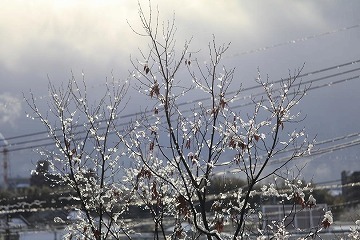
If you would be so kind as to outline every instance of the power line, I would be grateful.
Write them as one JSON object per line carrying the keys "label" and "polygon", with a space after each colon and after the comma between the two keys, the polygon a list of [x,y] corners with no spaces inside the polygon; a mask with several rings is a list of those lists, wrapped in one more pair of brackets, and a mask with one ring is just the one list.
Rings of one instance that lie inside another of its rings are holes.
{"label": "power line", "polygon": [[[54,143],[53,142],[22,147],[15,148],[11,148],[11,146],[15,146],[23,144],[37,142],[49,140],[48,136],[47,138],[33,139],[31,140],[14,143],[9,145],[8,150],[10,152],[28,149],[32,149],[34,148],[47,146],[54,145]],[[326,87],[334,86],[334,85],[342,83],[360,78],[360,74],[352,77],[326,83],[321,85],[309,87],[306,91],[309,91]],[[243,107],[255,104],[258,102],[251,101],[250,102],[233,106],[232,108],[234,109]],[[27,134],[27,136],[33,136],[48,133],[45,131],[41,132],[39,132],[32,135],[31,134]],[[125,126],[130,123],[126,122],[124,123],[119,124],[116,126]],[[323,80],[323,78],[319,78],[314,80],[314,81],[318,81]],[[87,131],[85,130],[78,132],[78,134],[84,133]],[[298,85],[302,84],[306,84],[312,81],[306,81],[308,82],[298,84]],[[187,110],[184,112],[188,112],[192,110]],[[120,118],[124,118],[127,116],[123,116]],[[328,76],[333,78],[333,75]],[[256,96],[260,96],[257,93]],[[337,75],[341,74],[340,72],[339,74],[335,74]]]}
{"label": "power line", "polygon": [[[360,23],[355,25],[349,26],[321,33],[299,38],[294,40],[290,40],[285,42],[279,43],[272,45],[259,48],[239,53],[229,56],[227,57],[235,57],[246,54],[253,53],[266,50],[273,48],[287,45],[305,41],[319,37],[336,33],[349,30],[360,27]],[[360,61],[360,60],[355,60],[357,61],[354,61],[335,66],[315,71],[300,75],[299,76],[299,77],[303,77],[329,70],[337,68],[339,68],[352,64],[359,63]],[[28,137],[36,135],[46,134],[48,132],[46,131],[39,131],[41,132],[37,132],[26,134],[20,135],[7,138],[9,140],[20,138]],[[252,87],[244,88],[243,91],[246,91],[254,89],[258,87],[259,86],[254,86]],[[134,114],[129,114],[122,117],[128,117],[135,116],[139,113],[132,113]],[[181,105],[190,104],[187,102],[183,102],[185,103],[180,103],[179,106]],[[200,99],[197,101],[205,100],[207,99]],[[273,82],[276,83],[282,80],[280,80]],[[230,92],[230,94],[234,93],[235,92]],[[192,103],[194,102],[189,102]]]}
{"label": "power line", "polygon": [[[326,68],[321,69],[298,75],[297,77],[300,78],[305,77],[324,72],[332,70],[337,69],[351,65],[360,63],[360,60],[357,60],[349,62],[342,64],[333,66]],[[356,68],[350,70],[318,78],[304,82],[294,85],[297,86],[301,84],[302,84],[315,82],[341,75],[353,72],[360,70],[360,68]],[[177,105],[180,106],[208,100],[208,98],[201,98],[195,100],[184,102]],[[243,92],[260,88],[264,87],[258,84],[252,86],[241,89],[241,92]],[[280,79],[270,82],[276,84],[288,79],[290,78],[286,78],[284,79]],[[257,96],[255,95],[249,95],[242,98],[243,99],[251,98],[253,96]],[[231,95],[237,92],[235,91],[231,91],[226,94],[227,95]]]}
{"label": "power line", "polygon": [[[302,191],[319,190],[340,189],[345,188],[356,187],[360,186],[360,182],[356,182],[352,183],[337,184],[321,186],[307,187],[309,188]],[[226,193],[208,195],[206,199],[209,201],[219,199],[233,198],[235,193],[239,193],[239,189],[238,188],[225,192]],[[286,188],[288,189],[276,189],[277,193],[281,194],[291,192],[294,190],[290,188]],[[263,195],[263,192],[258,190],[254,190],[252,194],[252,196],[259,195]],[[242,186],[241,189],[246,189],[247,186]]]}
{"label": "power line", "polygon": [[[308,90],[305,91],[309,91],[326,87],[328,87],[341,83],[354,80],[360,78],[360,75],[356,75],[356,76],[351,77],[335,81],[316,86],[312,86],[306,89]],[[296,84],[292,85],[294,86],[297,86],[304,85],[308,83],[312,83],[315,81],[322,80],[325,78],[318,78],[320,79],[316,79],[313,81],[310,80],[302,83]],[[250,101],[250,102],[238,105],[233,108],[236,108],[243,107],[251,105],[255,104],[254,103],[254,101]],[[256,94],[250,96],[252,97],[265,95],[264,94],[264,93],[260,93]],[[260,101],[255,102],[255,103],[259,103]],[[331,75],[330,77],[332,77]]]}
{"label": "power line", "polygon": [[[291,159],[291,156],[287,156],[270,160],[267,165],[276,165],[281,164],[288,163],[315,156],[322,155],[355,146],[360,145],[360,138],[357,139],[338,144],[334,144],[328,147],[312,151],[311,150],[311,154],[303,155],[303,156]],[[324,140],[319,142],[314,145],[314,149],[320,145],[337,142],[345,139],[349,139],[360,136],[360,132],[356,132],[358,133],[354,133],[329,139]],[[239,168],[214,172],[214,175],[219,175],[239,173],[245,171],[240,166]],[[287,150],[282,151],[281,154],[286,154],[284,153],[296,151],[292,148]],[[259,156],[258,160],[264,159],[268,156],[264,155]],[[225,162],[220,165],[223,166],[229,165],[230,162]],[[256,167],[259,168],[261,167],[261,164]],[[247,168],[251,168],[253,166],[247,166]]]}
{"label": "power line", "polygon": [[[358,140],[354,140],[347,142],[335,145],[325,148],[311,152],[311,154],[305,155],[301,157],[297,158],[291,161],[298,160],[304,158],[314,157],[314,156],[327,154],[336,151],[341,150],[355,146],[359,145],[360,143],[360,139],[356,139]],[[269,161],[269,165],[285,163],[285,162],[289,161],[289,157],[282,157],[284,158],[277,159],[270,162]]]}
{"label": "power line", "polygon": [[[14,204],[13,209],[9,210],[10,209],[4,209],[0,210],[0,214],[4,214],[24,212],[32,212],[52,210],[52,211],[57,210],[70,210],[74,209],[73,203],[70,205],[65,205],[61,207],[44,207],[38,206],[42,204],[35,202],[40,200],[34,200],[35,203],[28,203],[28,205],[35,205],[30,208],[24,209],[22,206],[18,209]],[[355,183],[338,184],[322,186],[318,186],[310,187],[310,189],[304,191],[314,190],[312,191],[320,190],[339,189],[352,187],[356,187],[360,186],[360,182],[353,182]],[[234,189],[224,193],[216,194],[208,194],[206,200],[207,202],[215,200],[223,199],[234,198],[234,193],[238,193],[238,189]],[[329,205],[329,208],[340,207],[356,204],[360,202],[360,200],[353,201],[349,201],[345,202],[339,204]],[[276,189],[278,193],[282,194],[294,191],[290,188],[287,189]],[[129,206],[142,206],[147,204],[141,201],[133,202]],[[263,193],[262,191],[254,190],[251,196],[262,195]],[[24,201],[23,197],[16,197],[20,201]],[[244,185],[243,188],[247,188]],[[45,204],[47,202],[42,202]]]}
{"label": "power line", "polygon": [[[303,77],[334,69],[338,69],[349,65],[356,64],[360,62],[360,60],[355,60],[357,61],[353,61],[338,65],[314,71],[299,75],[298,77]],[[295,86],[303,84],[312,83],[320,81],[326,79],[334,77],[353,72],[360,70],[360,68],[356,68],[350,70],[337,73],[318,78],[297,84]],[[20,138],[31,137],[31,136],[47,134],[47,130],[38,132],[10,137],[7,138],[7,140],[11,140]],[[177,105],[179,106],[196,103],[197,102],[207,100],[207,98],[198,99],[181,103]],[[359,75],[352,78],[345,79],[329,83],[327,83],[328,86],[347,81],[352,80],[359,77]],[[263,87],[260,85],[256,85],[249,87],[245,88],[241,91],[243,92]],[[140,114],[139,112],[135,113],[132,113],[121,116],[122,119],[136,116]],[[28,141],[24,141],[10,144],[14,146],[24,144],[31,142],[35,140],[30,140]],[[257,96],[263,95],[263,93],[259,93],[239,98],[241,99],[245,99]],[[253,101],[236,106],[237,107],[242,107],[253,104]],[[312,86],[310,90],[317,88],[326,87],[326,83],[321,86],[313,87]],[[39,141],[47,140],[49,138],[43,138],[34,141]],[[281,79],[273,82],[276,83],[284,81]],[[152,111],[147,111],[144,113],[149,113]],[[17,148],[21,150],[25,148],[23,148]],[[119,124],[122,125],[127,125],[125,124]],[[235,92],[231,92],[230,94]]]}
{"label": "power line", "polygon": [[325,35],[330,35],[336,33],[353,29],[360,27],[360,24],[355,24],[357,25],[354,25],[337,29],[334,30],[321,33],[307,36],[308,37],[302,37],[297,39],[291,40],[284,42],[271,45],[251,50],[246,51],[229,56],[230,57],[237,57],[243,55],[259,52],[260,52],[274,48],[280,47],[306,41],[320,37],[327,36]]}

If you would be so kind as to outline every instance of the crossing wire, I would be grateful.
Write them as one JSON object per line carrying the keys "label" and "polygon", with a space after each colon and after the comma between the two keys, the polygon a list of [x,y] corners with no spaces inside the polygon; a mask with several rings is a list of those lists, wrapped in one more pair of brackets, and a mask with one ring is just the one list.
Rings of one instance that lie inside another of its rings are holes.
{"label": "crossing wire", "polygon": [[[317,70],[302,74],[298,76],[300,78],[324,72],[336,69],[338,69],[351,65],[360,63],[360,59],[359,59],[357,60],[356,60],[337,65]],[[11,140],[21,138],[29,137],[37,135],[40,135],[48,133],[47,131],[40,131],[31,133],[27,134],[24,134],[5,138],[8,140]],[[340,73],[329,75],[327,77],[323,77],[316,79],[314,79],[314,81],[318,81],[348,73],[353,72],[359,70],[359,68],[358,68],[347,71],[344,71]],[[204,101],[208,99],[209,98],[199,98],[201,99],[197,99],[190,101],[188,101],[178,104],[178,106],[188,105],[189,104],[193,104],[200,101]],[[263,87],[260,85],[256,85],[244,88],[243,88],[241,92],[245,92],[251,90],[252,90]],[[137,116],[141,113],[139,112],[135,112],[137,113],[133,113],[122,115],[121,118],[128,118],[132,117]],[[284,80],[285,79],[279,79],[275,81],[272,82],[274,83],[278,83]],[[145,113],[149,113],[153,111],[148,110],[150,111],[141,112],[142,114]],[[250,96],[244,97],[244,99],[249,98],[253,95],[248,95]],[[236,92],[234,91],[227,93],[229,94],[233,94]],[[286,77],[285,80],[287,79]],[[310,82],[312,81],[307,81]]]}
{"label": "crossing wire", "polygon": [[[16,146],[24,144],[44,141],[48,141],[49,140],[48,136],[43,138],[33,139],[30,140],[13,143],[10,144],[7,150],[9,152],[18,151],[22,150],[48,146],[54,145],[54,142],[33,145],[29,146],[21,147],[16,147]],[[356,75],[358,76],[355,76],[339,80],[326,83],[321,85],[313,86],[309,87],[306,91],[310,91],[322,88],[327,87],[333,86],[338,84],[354,80],[360,78],[360,75]],[[233,109],[239,108],[255,104],[260,102],[260,100],[258,101],[249,101],[249,102],[233,106]],[[311,80],[301,83],[297,84],[297,85],[310,83],[316,81],[314,82],[319,81],[324,79],[324,77],[316,79],[315,78],[312,82]],[[41,134],[45,134],[49,133],[46,131],[42,131],[44,132],[39,132],[32,135],[30,134],[26,137],[38,135],[41,133]],[[129,124],[129,122],[125,122],[117,125],[118,127],[121,126],[125,126]],[[338,76],[340,73],[336,74],[330,75],[328,77]],[[85,133],[87,131],[83,130],[85,131],[79,131],[77,134]],[[183,113],[192,111],[188,109],[183,112]],[[7,140],[16,138],[14,137],[12,138],[7,138]],[[257,94],[256,94],[256,96],[261,96]],[[360,68],[357,69],[360,70]]]}
{"label": "crossing wire", "polygon": [[[330,78],[354,72],[360,70],[360,68],[353,69],[333,74],[299,83],[300,84],[294,85],[297,86],[303,84],[309,84],[320,81]],[[357,60],[326,68],[299,75],[299,77],[303,77],[334,69],[336,69],[350,65],[359,63],[360,60]],[[312,90],[320,88],[334,85],[340,83],[353,80],[359,78],[359,75],[353,77],[331,82],[322,85],[314,86],[307,90]],[[10,137],[7,138],[8,141],[15,139],[23,138],[46,134],[48,133],[46,130],[37,132]],[[46,138],[34,139],[30,140],[11,143],[10,146],[15,146],[32,142],[37,142],[41,141],[48,140],[47,136]],[[198,99],[186,102],[181,103],[177,106],[180,106],[190,104],[205,100],[208,98],[201,98],[203,99]],[[263,93],[259,93],[246,96],[239,98],[241,99],[248,99],[257,96],[263,95]],[[263,87],[259,85],[255,85],[244,89],[241,91],[247,91]],[[237,108],[247,106],[255,103],[251,100],[250,102],[234,106]],[[127,118],[131,117],[136,116],[141,113],[133,113],[121,116],[120,118]],[[14,151],[18,150],[27,149],[26,146],[22,148],[8,149],[10,151]],[[283,78],[274,82],[275,83],[283,81]],[[129,123],[122,123],[124,124],[119,124],[119,126],[124,126]],[[153,111],[146,111],[145,114],[151,112]],[[37,145],[34,147],[38,147],[42,145]],[[28,148],[33,148],[32,146]]]}

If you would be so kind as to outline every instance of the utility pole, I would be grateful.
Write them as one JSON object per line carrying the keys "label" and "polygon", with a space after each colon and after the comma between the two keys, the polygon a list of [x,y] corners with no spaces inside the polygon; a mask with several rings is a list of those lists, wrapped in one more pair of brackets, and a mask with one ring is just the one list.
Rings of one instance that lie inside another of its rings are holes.
{"label": "utility pole", "polygon": [[7,141],[1,133],[0,134],[0,149],[3,155],[3,161],[2,165],[3,169],[3,188],[6,189],[8,188],[8,175],[9,171],[8,154],[8,148],[7,150],[8,143]]}
{"label": "utility pole", "polygon": [[7,189],[8,187],[8,175],[9,171],[8,156],[8,150],[5,146],[3,149],[3,172],[4,170],[3,177],[4,185],[4,189]]}
{"label": "utility pole", "polygon": [[[2,188],[5,189],[9,188],[8,187],[8,148],[7,150],[8,143],[7,141],[1,133],[0,134],[0,150],[2,153],[3,157],[3,161],[2,165],[3,169],[3,184]],[[6,214],[5,236],[5,240],[10,240],[11,238],[9,224],[10,218],[9,214]]]}

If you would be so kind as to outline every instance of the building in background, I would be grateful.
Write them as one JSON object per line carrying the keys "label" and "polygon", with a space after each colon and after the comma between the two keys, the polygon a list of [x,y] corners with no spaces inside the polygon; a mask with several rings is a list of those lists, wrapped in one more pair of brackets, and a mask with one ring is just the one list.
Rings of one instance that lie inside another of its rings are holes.
{"label": "building in background", "polygon": [[360,171],[348,172],[350,171],[342,171],[341,175],[342,189],[342,194],[346,202],[353,202],[354,205],[360,203]]}
{"label": "building in background", "polygon": [[318,204],[314,207],[310,208],[302,208],[301,206],[289,205],[284,205],[279,204],[275,205],[262,205],[262,224],[261,229],[266,230],[268,226],[281,222],[283,220],[287,230],[290,231],[295,232],[299,229],[310,229],[315,227],[319,225],[324,217],[324,209],[327,209],[327,204]]}

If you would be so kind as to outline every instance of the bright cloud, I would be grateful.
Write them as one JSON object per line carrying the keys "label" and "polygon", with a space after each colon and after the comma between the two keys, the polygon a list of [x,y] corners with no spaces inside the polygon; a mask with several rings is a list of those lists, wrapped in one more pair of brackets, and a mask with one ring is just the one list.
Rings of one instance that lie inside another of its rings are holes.
{"label": "bright cloud", "polygon": [[[31,69],[34,65],[28,63],[31,57],[37,63],[42,64],[42,68],[46,68],[46,63],[50,64],[60,60],[72,62],[81,59],[90,59],[94,62],[100,64],[110,58],[116,53],[129,55],[129,45],[132,41],[129,38],[129,28],[125,20],[133,14],[130,8],[122,1],[110,1],[106,4],[101,4],[96,1],[64,1],[9,1],[0,8],[0,29],[2,29],[0,36],[3,40],[0,46],[1,55],[0,59],[0,63],[8,69],[12,71],[23,71]],[[136,5],[131,9],[136,13]]]}
{"label": "bright cloud", "polygon": [[[76,63],[91,60],[94,64],[103,65],[112,61],[121,62],[130,55],[137,52],[137,47],[147,46],[143,38],[136,36],[127,24],[127,19],[134,28],[141,30],[137,2],[132,0],[112,1],[98,1],[94,0],[84,1],[49,1],[45,0],[31,1],[14,0],[3,3],[0,12],[0,24],[2,44],[0,46],[0,64],[12,71],[30,71],[40,67],[49,69],[51,64],[58,64],[62,61],[73,67],[77,67]],[[158,5],[161,20],[171,19],[174,11],[176,15],[176,24],[179,30],[179,43],[194,36],[194,47],[202,46],[211,40],[211,35],[215,34],[220,42],[232,42],[241,46],[255,42],[259,44],[277,36],[287,34],[283,31],[285,27],[296,32],[302,27],[306,28],[323,26],[323,20],[316,5],[311,1],[291,2],[284,5],[284,1],[259,2],[245,1],[189,0],[168,2],[164,0],[155,0],[151,2],[154,10]],[[144,11],[148,11],[148,1],[140,1],[143,6]],[[282,41],[289,40],[285,37]]]}

